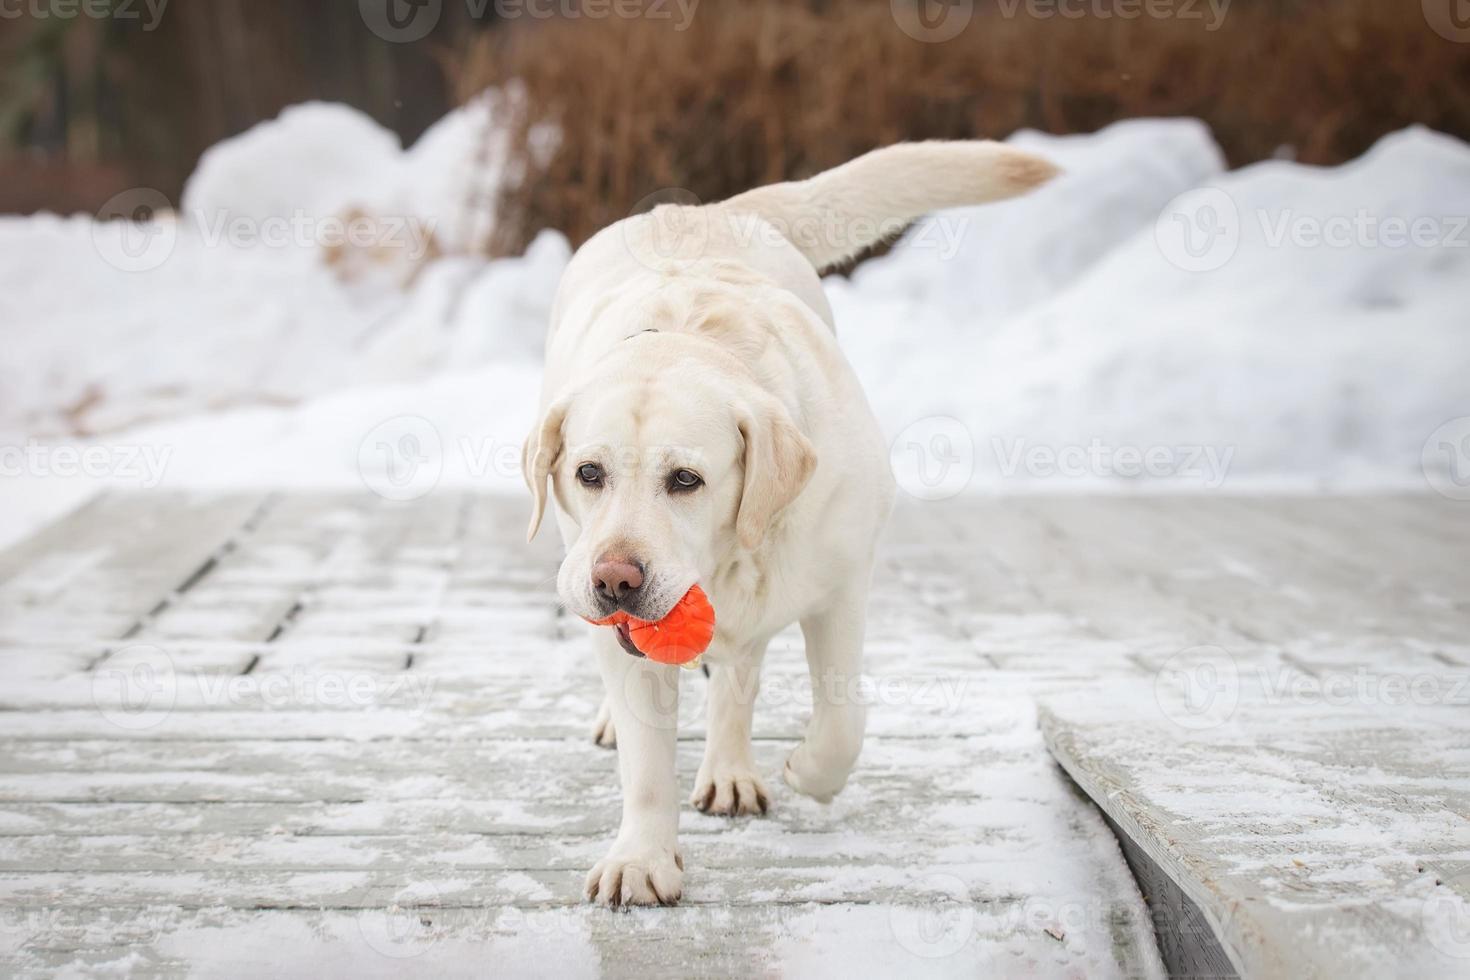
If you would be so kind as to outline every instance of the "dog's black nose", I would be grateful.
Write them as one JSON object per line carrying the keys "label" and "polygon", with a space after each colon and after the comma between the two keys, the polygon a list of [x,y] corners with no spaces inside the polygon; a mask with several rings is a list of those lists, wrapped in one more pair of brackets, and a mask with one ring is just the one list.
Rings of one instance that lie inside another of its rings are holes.
{"label": "dog's black nose", "polygon": [[621,558],[604,558],[595,564],[591,573],[591,578],[594,589],[599,597],[609,602],[620,603],[630,599],[645,581],[641,564]]}

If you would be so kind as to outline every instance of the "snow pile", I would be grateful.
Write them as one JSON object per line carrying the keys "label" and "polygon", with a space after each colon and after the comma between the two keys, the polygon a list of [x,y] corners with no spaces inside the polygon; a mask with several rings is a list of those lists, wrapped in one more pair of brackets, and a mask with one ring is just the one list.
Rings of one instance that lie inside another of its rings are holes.
{"label": "snow pile", "polygon": [[[1003,319],[961,315],[967,272],[982,284],[990,279],[978,263],[960,261],[929,279],[895,283],[861,268],[855,280],[828,288],[844,344],[892,433],[929,416],[953,416],[974,440],[975,487],[1091,486],[1150,474],[1131,457],[1156,454],[1152,475],[1176,485],[1244,487],[1282,481],[1297,485],[1423,485],[1419,467],[1424,440],[1446,420],[1470,414],[1465,378],[1470,367],[1470,147],[1451,138],[1415,128],[1387,137],[1360,160],[1333,170],[1272,161],[1216,177],[1160,210],[1050,298]],[[1014,206],[1053,232],[1069,220],[1062,202],[1087,196],[1077,185],[1117,184],[1129,175],[1104,173],[1074,175]],[[1135,149],[1167,150],[1162,128],[1138,128]],[[1049,232],[1032,229],[1020,248],[1030,249]],[[1138,223],[1120,207],[1117,223]]]}
{"label": "snow pile", "polygon": [[1055,162],[1064,173],[1037,194],[1005,202],[944,212],[919,221],[886,258],[860,266],[854,277],[865,297],[911,298],[941,319],[958,321],[969,332],[991,320],[1011,315],[1050,298],[1121,242],[1152,224],[1168,199],[1218,176],[1225,168],[1224,158],[1205,125],[1195,120],[1122,122],[1090,135],[1053,136],[1032,131],[1020,131],[1006,141]]}
{"label": "snow pile", "polygon": [[351,381],[346,360],[393,307],[384,299],[373,301],[348,292],[313,253],[297,247],[208,245],[201,236],[160,221],[155,226],[156,241],[169,250],[156,267],[134,272],[109,261],[115,240],[130,231],[121,221],[96,224],[87,217],[0,218],[0,254],[4,254],[4,288],[0,290],[0,320],[5,326],[5,348],[0,360],[0,440],[8,442],[31,435],[47,438],[117,432],[139,422],[243,404],[291,402]]}
{"label": "snow pile", "polygon": [[288,217],[298,210],[313,214],[330,214],[353,202],[351,197],[400,169],[402,151],[397,136],[361,112],[337,104],[307,103],[285,109],[277,119],[260,124],[205,151],[184,189],[181,210],[260,220],[270,217]]}
{"label": "snow pile", "polygon": [[425,222],[444,253],[471,253],[487,238],[494,198],[506,173],[506,141],[494,122],[499,114],[512,111],[519,95],[490,90],[451,113],[425,131],[410,149],[403,151],[396,136],[359,111],[337,104],[309,103],[285,109],[279,117],[219,143],[204,154],[183,192],[182,211],[190,217],[205,216],[210,220],[289,218],[302,214],[318,219],[354,212]]}
{"label": "snow pile", "polygon": [[[1420,451],[1438,425],[1470,413],[1464,381],[1470,361],[1466,316],[1470,298],[1470,147],[1424,130],[1398,132],[1350,165],[1326,170],[1273,161],[1228,174],[1205,128],[1190,120],[1135,120],[1083,137],[1018,133],[1013,140],[1057,159],[1066,175],[1027,199],[938,215],[849,279],[827,280],[842,342],[892,437],[901,483],[922,497],[1001,490],[1422,486]],[[105,445],[146,443],[170,450],[160,484],[362,486],[362,446],[407,427],[437,446],[436,481],[521,491],[515,448],[531,425],[545,323],[569,250],[563,236],[546,232],[523,257],[491,262],[463,254],[428,255],[404,289],[373,280],[345,282],[318,242],[211,241],[187,220],[189,209],[254,222],[355,209],[432,224],[436,242],[456,244],[478,172],[515,179],[470,150],[497,144],[483,129],[495,110],[487,101],[450,116],[405,153],[375,124],[342,107],[303,106],[209,152],[190,184],[166,259],[143,271],[124,271],[110,242],[125,226],[76,218],[0,219],[0,248],[9,259],[0,316],[9,329],[0,371],[0,432],[10,444],[99,433]],[[53,510],[100,482],[28,462],[6,490],[18,501],[41,498]]]}
{"label": "snow pile", "polygon": [[[444,344],[456,325],[468,325],[451,293],[483,273],[507,299],[531,290],[549,298],[557,274],[521,276],[526,260],[511,260],[488,272],[485,260],[462,254],[486,234],[490,202],[505,171],[491,116],[505,108],[505,97],[491,91],[433,126],[405,153],[394,135],[352,108],[323,104],[301,105],[205,152],[175,214],[158,194],[131,191],[105,210],[129,214],[147,204],[157,216],[146,224],[48,216],[0,219],[0,253],[8,258],[0,316],[10,327],[0,370],[0,440],[112,435],[137,424],[235,406],[291,404],[340,387],[375,381],[422,380],[456,351]],[[436,350],[395,362],[404,335],[422,336]],[[476,332],[494,335],[498,319],[471,305],[483,318]],[[529,331],[517,328],[506,335],[519,345]],[[416,279],[406,298],[400,284]]]}

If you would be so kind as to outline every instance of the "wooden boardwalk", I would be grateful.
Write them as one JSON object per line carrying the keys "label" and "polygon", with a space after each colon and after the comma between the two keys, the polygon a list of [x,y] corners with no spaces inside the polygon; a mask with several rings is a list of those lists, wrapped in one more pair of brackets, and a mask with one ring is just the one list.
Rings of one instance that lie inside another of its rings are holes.
{"label": "wooden boardwalk", "polygon": [[[1320,965],[1377,964],[1373,950],[1412,951],[1429,968],[1461,961],[1470,766],[1469,708],[1442,691],[1430,704],[1280,705],[1279,671],[1430,675],[1450,686],[1470,670],[1466,513],[1444,500],[1049,499],[910,503],[895,515],[870,621],[870,741],[849,789],[828,807],[791,794],[776,776],[810,702],[797,632],[774,643],[757,712],[757,754],[776,797],[770,818],[734,822],[685,809],[681,833],[689,869],[681,907],[613,913],[580,903],[581,876],[608,844],[619,814],[614,758],[587,737],[601,696],[581,633],[555,606],[551,544],[522,545],[523,502],[442,491],[404,505],[364,495],[107,496],[0,557],[0,974],[102,971],[371,976],[430,970],[445,976],[800,975],[841,970],[873,975],[1159,976],[1153,921],[1103,816],[1048,754],[1038,722],[1066,768],[1203,908],[1236,967],[1254,975],[1305,975]],[[683,678],[680,777],[691,780],[702,743],[701,677]],[[1202,666],[1236,665],[1231,709],[1188,686]],[[1317,941],[1271,959],[1297,928],[1316,930]],[[1253,666],[1275,667],[1260,695]]]}

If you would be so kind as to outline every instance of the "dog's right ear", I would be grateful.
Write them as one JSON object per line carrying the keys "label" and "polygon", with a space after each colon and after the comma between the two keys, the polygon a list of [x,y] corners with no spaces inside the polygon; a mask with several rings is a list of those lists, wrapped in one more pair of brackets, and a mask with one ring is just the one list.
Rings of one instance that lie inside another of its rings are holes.
{"label": "dog's right ear", "polygon": [[564,397],[552,403],[525,441],[522,454],[523,475],[531,492],[533,507],[527,534],[527,541],[533,540],[543,519],[548,493],[548,484],[552,469],[561,453],[563,444],[563,426],[570,403],[570,397]]}

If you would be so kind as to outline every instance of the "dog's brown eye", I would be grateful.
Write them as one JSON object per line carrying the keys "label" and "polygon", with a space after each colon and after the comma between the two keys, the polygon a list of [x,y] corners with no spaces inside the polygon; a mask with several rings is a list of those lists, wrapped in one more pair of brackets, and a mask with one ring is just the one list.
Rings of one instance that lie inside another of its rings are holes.
{"label": "dog's brown eye", "polygon": [[603,472],[600,466],[590,463],[584,463],[577,469],[577,477],[582,484],[591,487],[600,486],[603,479]]}
{"label": "dog's brown eye", "polygon": [[695,489],[702,484],[702,480],[695,472],[685,469],[680,469],[672,473],[669,480],[669,490],[676,492],[683,492]]}

